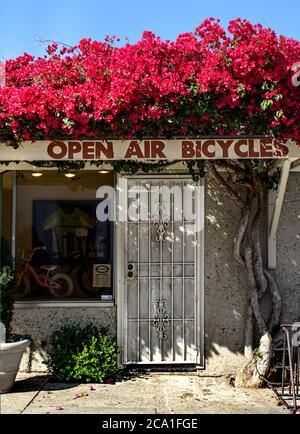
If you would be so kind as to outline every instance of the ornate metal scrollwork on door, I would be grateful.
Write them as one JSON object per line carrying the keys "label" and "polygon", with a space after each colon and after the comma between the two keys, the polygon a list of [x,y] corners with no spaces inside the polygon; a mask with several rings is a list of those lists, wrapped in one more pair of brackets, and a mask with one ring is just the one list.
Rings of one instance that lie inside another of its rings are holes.
{"label": "ornate metal scrollwork on door", "polygon": [[156,214],[153,219],[153,226],[156,230],[157,235],[156,237],[156,241],[165,241],[166,239],[166,229],[169,225],[170,219],[169,221],[169,216],[166,209],[166,205],[164,203],[160,202],[157,206],[158,209]]}
{"label": "ornate metal scrollwork on door", "polygon": [[166,300],[157,300],[156,303],[156,313],[153,320],[153,326],[156,327],[160,339],[166,339],[166,327],[169,323],[169,316],[166,312],[165,306],[166,302]]}

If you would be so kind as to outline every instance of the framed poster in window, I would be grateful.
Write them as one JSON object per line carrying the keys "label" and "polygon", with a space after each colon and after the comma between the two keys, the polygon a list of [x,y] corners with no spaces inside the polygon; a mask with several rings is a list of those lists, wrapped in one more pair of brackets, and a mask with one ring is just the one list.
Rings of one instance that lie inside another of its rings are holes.
{"label": "framed poster in window", "polygon": [[78,290],[88,295],[100,298],[103,293],[111,293],[111,278],[108,286],[108,278],[106,287],[103,282],[98,285],[95,284],[94,273],[94,265],[108,264],[111,272],[112,263],[111,234],[112,231],[111,222],[99,222],[96,217],[96,208],[100,200],[33,200],[33,247],[45,245],[48,257],[48,262],[56,265],[65,273],[71,276],[76,281],[78,281]]}

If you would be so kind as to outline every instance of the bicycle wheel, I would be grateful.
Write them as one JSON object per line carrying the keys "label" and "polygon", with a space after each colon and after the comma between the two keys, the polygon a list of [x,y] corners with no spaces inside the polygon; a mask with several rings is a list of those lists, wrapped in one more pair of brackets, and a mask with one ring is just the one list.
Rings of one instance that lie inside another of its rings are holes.
{"label": "bicycle wheel", "polygon": [[78,280],[80,288],[85,294],[93,296],[97,295],[98,289],[97,287],[93,287],[93,274],[91,270],[86,268],[87,267],[82,267],[78,272]]}
{"label": "bicycle wheel", "polygon": [[31,290],[31,280],[29,276],[27,275],[25,276],[23,276],[19,285],[17,285],[16,292],[17,298],[23,298],[29,294],[30,294]]}
{"label": "bicycle wheel", "polygon": [[[63,297],[68,297],[72,294],[74,289],[74,285],[73,281],[70,276],[67,275],[62,273],[57,273],[57,274],[50,278],[49,280],[50,282],[49,289],[52,294],[53,295],[58,298]],[[58,289],[56,286],[57,282],[60,286]]]}

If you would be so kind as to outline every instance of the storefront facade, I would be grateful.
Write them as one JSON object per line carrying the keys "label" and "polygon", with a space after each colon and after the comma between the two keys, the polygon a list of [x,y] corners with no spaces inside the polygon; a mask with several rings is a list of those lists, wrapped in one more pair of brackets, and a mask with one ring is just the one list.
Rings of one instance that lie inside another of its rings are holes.
{"label": "storefront facade", "polygon": [[[93,323],[106,327],[117,337],[121,364],[191,368],[211,374],[234,374],[243,361],[244,328],[248,299],[248,282],[233,258],[232,245],[240,215],[239,210],[233,207],[223,192],[209,179],[194,182],[181,160],[195,158],[243,158],[240,153],[244,153],[244,158],[293,158],[296,162],[300,150],[292,147],[286,156],[284,147],[260,142],[211,141],[189,141],[149,141],[139,146],[135,143],[104,143],[61,142],[55,146],[45,142],[44,150],[36,145],[18,150],[19,156],[10,150],[10,161],[55,160],[92,160],[101,157],[108,161],[99,168],[88,162],[83,170],[58,173],[57,169],[41,168],[29,163],[2,165],[2,216],[1,227],[6,238],[12,240],[12,250],[20,272],[24,271],[26,261],[34,249],[45,247],[34,251],[36,275],[29,270],[18,293],[13,326],[16,332],[32,335],[37,347],[33,362],[33,370],[44,370],[43,362],[51,334],[63,325],[72,322],[84,324]],[[300,216],[299,187],[300,173],[296,165],[289,174],[277,236],[277,267],[275,272],[284,300],[282,320],[297,321],[300,310],[300,243]],[[113,155],[117,159],[123,158],[176,160],[175,164],[158,173],[141,173],[131,176],[116,174],[109,162]],[[274,202],[266,200],[265,215],[265,250],[268,245],[268,228]],[[47,273],[53,281],[51,285],[41,288],[39,276]],[[108,216],[106,220],[100,216],[102,210]],[[54,282],[63,282],[63,286],[56,286]],[[114,149],[118,149],[119,155],[115,155]],[[47,150],[47,157],[42,155]]]}

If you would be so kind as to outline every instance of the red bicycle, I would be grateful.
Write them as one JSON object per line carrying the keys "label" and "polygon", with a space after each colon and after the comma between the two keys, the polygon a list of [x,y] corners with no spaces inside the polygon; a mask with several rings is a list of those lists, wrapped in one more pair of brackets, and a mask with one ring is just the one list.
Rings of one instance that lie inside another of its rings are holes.
{"label": "red bicycle", "polygon": [[[74,289],[74,285],[71,277],[63,273],[55,273],[57,266],[49,265],[42,265],[38,267],[34,266],[33,261],[33,256],[40,251],[46,251],[46,246],[34,248],[33,250],[23,250],[22,255],[22,259],[24,263],[24,267],[17,281],[17,295],[20,297],[24,297],[31,292],[34,284],[38,285],[40,287],[46,288],[56,297],[67,297],[71,295]],[[30,256],[26,258],[25,256],[25,252],[30,252]]]}

